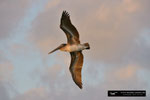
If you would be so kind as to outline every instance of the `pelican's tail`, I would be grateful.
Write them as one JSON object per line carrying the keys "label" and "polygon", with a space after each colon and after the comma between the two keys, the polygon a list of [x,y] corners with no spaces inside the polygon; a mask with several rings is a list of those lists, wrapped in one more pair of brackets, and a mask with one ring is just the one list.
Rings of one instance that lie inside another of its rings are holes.
{"label": "pelican's tail", "polygon": [[85,47],[85,49],[90,49],[90,47],[89,43],[85,43],[83,44]]}

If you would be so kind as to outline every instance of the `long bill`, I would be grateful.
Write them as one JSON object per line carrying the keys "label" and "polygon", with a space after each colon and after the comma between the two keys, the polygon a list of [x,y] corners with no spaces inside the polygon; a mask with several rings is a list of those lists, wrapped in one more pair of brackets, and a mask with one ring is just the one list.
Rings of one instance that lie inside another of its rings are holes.
{"label": "long bill", "polygon": [[50,54],[58,50],[64,46],[61,45],[59,46],[55,49],[49,52],[48,54]]}

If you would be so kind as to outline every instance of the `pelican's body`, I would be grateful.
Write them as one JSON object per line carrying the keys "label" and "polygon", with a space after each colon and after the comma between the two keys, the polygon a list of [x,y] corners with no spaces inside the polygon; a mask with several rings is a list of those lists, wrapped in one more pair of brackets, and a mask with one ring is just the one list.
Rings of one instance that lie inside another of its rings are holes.
{"label": "pelican's body", "polygon": [[71,44],[66,44],[64,47],[60,48],[61,51],[70,52],[80,51],[85,49],[88,48],[88,47],[83,44],[75,44],[69,45]]}
{"label": "pelican's body", "polygon": [[71,56],[71,61],[70,68],[69,68],[73,79],[75,83],[80,87],[78,88],[82,88],[82,83],[81,74],[83,63],[83,57],[82,50],[86,49],[90,49],[90,47],[88,43],[80,44],[79,35],[79,34],[76,28],[72,25],[69,14],[65,11],[64,10],[62,14],[60,28],[64,31],[67,37],[67,44],[62,44],[58,47],[52,51],[48,53],[51,54],[53,52],[55,52],[57,50],[66,51],[64,52],[69,52]]}

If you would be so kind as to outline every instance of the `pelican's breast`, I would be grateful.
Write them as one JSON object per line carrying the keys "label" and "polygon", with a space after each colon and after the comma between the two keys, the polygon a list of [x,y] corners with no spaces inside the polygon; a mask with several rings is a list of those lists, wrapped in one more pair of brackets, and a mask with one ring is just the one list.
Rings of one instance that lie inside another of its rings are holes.
{"label": "pelican's breast", "polygon": [[80,44],[76,45],[75,44],[73,45],[68,45],[66,48],[68,52],[71,52],[80,51],[84,49],[84,46]]}

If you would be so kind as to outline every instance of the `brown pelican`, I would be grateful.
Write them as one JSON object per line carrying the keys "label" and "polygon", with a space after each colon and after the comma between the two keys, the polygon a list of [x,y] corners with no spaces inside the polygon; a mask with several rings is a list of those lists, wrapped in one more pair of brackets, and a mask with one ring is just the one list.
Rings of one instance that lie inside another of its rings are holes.
{"label": "brown pelican", "polygon": [[62,15],[61,20],[60,28],[63,30],[67,37],[67,44],[62,44],[58,47],[52,51],[47,54],[50,54],[55,51],[58,50],[64,51],[66,52],[70,52],[71,57],[71,61],[70,68],[69,67],[72,77],[72,78],[76,84],[81,90],[82,88],[82,84],[81,73],[83,62],[83,57],[82,50],[86,49],[90,49],[90,47],[88,43],[80,44],[79,35],[77,30],[71,22],[70,17],[68,13],[69,12],[63,11]]}

